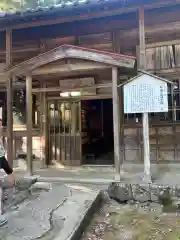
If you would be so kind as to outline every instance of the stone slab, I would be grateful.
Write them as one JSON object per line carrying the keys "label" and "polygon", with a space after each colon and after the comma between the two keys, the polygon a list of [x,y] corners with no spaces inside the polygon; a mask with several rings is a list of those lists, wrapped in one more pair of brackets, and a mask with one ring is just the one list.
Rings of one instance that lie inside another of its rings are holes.
{"label": "stone slab", "polygon": [[88,223],[89,218],[99,204],[100,200],[100,192],[98,191],[94,191],[86,187],[81,187],[81,191],[77,190],[74,189],[72,192],[72,196],[67,199],[66,203],[62,206],[55,212],[54,217],[57,218],[57,216],[62,216],[62,214],[65,218],[64,222],[64,226],[60,233],[56,236],[55,240],[64,240],[79,239],[82,232],[86,226],[86,222]]}
{"label": "stone slab", "polygon": [[173,186],[152,184],[140,184],[120,183],[116,183],[114,182],[109,186],[108,191],[110,197],[122,203],[130,201],[134,201],[143,203],[144,202],[158,202],[158,203],[171,198],[179,198],[180,194],[180,186]]}
{"label": "stone slab", "polygon": [[114,179],[110,179],[96,178],[86,178],[88,179],[83,178],[79,178],[75,179],[74,177],[68,177],[70,178],[66,177],[40,177],[40,176],[37,178],[38,182],[59,182],[68,183],[85,184],[109,184],[113,182],[114,181],[115,181]]}
{"label": "stone slab", "polygon": [[[36,239],[49,240],[70,240],[79,229],[83,221],[89,210],[93,205],[99,195],[99,191],[95,191],[89,188],[85,187],[64,185],[65,184],[57,184],[51,183],[49,190],[47,184],[43,185],[36,184],[37,188],[39,192],[33,193],[36,187],[31,187],[32,192],[31,196],[22,203],[18,205],[16,209],[7,212],[6,214],[8,218],[8,223],[0,228],[0,239],[7,240],[32,240]],[[38,189],[44,187],[45,191],[42,189]]]}

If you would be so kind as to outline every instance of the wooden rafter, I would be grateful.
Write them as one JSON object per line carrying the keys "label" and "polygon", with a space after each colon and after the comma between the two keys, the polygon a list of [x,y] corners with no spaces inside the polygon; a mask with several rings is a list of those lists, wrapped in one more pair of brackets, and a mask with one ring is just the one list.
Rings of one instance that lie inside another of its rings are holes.
{"label": "wooden rafter", "polygon": [[105,64],[106,65],[115,66],[119,67],[134,68],[136,58],[131,56],[109,52],[96,50],[82,47],[78,47],[73,45],[66,45],[66,44],[58,47],[45,53],[39,55],[18,65],[6,70],[4,73],[8,75],[18,76],[30,72],[39,67],[52,62],[58,60],[66,58],[74,58],[87,60]]}
{"label": "wooden rafter", "polygon": [[[132,12],[136,12],[140,4],[136,4],[128,7],[123,7],[112,9],[106,9],[91,13],[82,13],[76,16],[56,18],[57,19],[41,20],[36,20],[28,22],[22,20],[20,23],[16,23],[16,24],[11,23],[12,30],[13,29],[17,29],[34,27],[41,26],[52,25],[60,23],[70,22],[77,21],[82,21],[96,18],[120,15],[120,14]],[[145,3],[143,4],[145,9],[150,9],[159,8],[167,6],[172,6],[177,5],[180,1],[180,0],[165,0],[163,1],[157,1],[150,3]],[[1,28],[0,26],[0,31],[4,31],[6,28],[6,26],[2,26]]]}
{"label": "wooden rafter", "polygon": [[112,86],[112,84],[111,83],[107,83],[105,84],[95,84],[92,86],[87,86],[76,88],[70,88],[54,87],[40,88],[36,88],[32,89],[33,94],[34,93],[45,92],[64,92],[79,91],[92,89],[107,88],[111,88]]}

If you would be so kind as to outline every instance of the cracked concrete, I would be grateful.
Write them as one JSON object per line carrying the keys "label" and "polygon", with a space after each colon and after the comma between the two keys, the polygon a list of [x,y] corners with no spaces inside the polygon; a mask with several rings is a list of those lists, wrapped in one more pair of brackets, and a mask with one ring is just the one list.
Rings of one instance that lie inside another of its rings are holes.
{"label": "cracked concrete", "polygon": [[76,231],[87,212],[90,207],[99,194],[99,191],[95,191],[91,189],[86,187],[82,187],[74,185],[73,186],[61,184],[55,184],[55,182],[49,190],[32,192],[31,196],[29,197],[14,210],[7,212],[8,220],[7,224],[0,228],[0,239],[5,240],[32,240],[37,239],[48,240],[52,239],[57,240],[66,240],[70,239],[73,235],[74,231]]}

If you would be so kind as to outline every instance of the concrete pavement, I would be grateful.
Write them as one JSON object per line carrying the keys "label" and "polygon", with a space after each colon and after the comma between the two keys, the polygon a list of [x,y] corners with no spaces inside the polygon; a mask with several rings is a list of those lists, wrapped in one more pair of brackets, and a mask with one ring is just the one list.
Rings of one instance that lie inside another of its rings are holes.
{"label": "concrete pavement", "polygon": [[[34,172],[38,177],[38,181],[49,181],[69,183],[93,184],[95,185],[99,184],[101,185],[103,184],[108,185],[115,180],[115,170],[112,166],[108,166],[104,167],[104,166],[98,167],[100,166],[96,166],[86,167],[82,166],[82,167],[73,168],[56,169],[57,168],[39,169]],[[167,163],[165,164],[151,164],[151,168],[152,182],[157,184],[168,185],[180,185],[180,164],[172,163]],[[134,183],[142,183],[142,179],[144,170],[143,164],[125,163],[120,178],[121,182]]]}
{"label": "concrete pavement", "polygon": [[35,239],[50,240],[69,240],[76,234],[77,234],[85,217],[87,217],[90,212],[95,205],[100,197],[100,193],[98,190],[94,190],[90,188],[77,185],[52,184],[46,183],[42,187],[42,190],[38,182],[36,188],[36,182],[30,194],[25,201],[16,206],[16,208],[10,210],[6,213],[8,218],[8,223],[0,228],[0,239],[7,240],[31,240]]}
{"label": "concrete pavement", "polygon": [[[52,167],[42,169],[40,168],[34,168],[34,175],[38,177],[38,181],[54,182],[71,183],[91,184],[98,185],[96,184],[104,185],[108,186],[111,182],[115,181],[115,170],[113,166],[93,166],[71,167],[62,167],[64,166],[59,167],[51,166]],[[166,185],[170,184],[173,185],[180,185],[180,164],[172,163],[161,163],[157,164],[151,164],[151,170],[153,184],[154,183]],[[143,163],[141,164],[125,163],[121,176],[120,180],[123,182],[134,183],[138,183],[142,182],[142,178],[144,169]],[[26,177],[27,174],[25,170],[20,168],[15,168],[14,170],[16,176],[21,178]],[[0,177],[4,178],[5,174],[3,171],[0,171]]]}

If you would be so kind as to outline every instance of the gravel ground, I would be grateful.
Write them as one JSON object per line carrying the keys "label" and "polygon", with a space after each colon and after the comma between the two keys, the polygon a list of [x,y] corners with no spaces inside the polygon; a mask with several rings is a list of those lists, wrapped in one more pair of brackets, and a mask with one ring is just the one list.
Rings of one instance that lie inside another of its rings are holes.
{"label": "gravel ground", "polygon": [[152,240],[180,240],[180,214],[176,212],[163,212],[161,205],[153,203],[145,204],[135,203],[137,204],[131,204],[131,203],[123,205],[111,200],[109,200],[104,204],[99,212],[95,214],[91,222],[83,235],[81,240]]}

